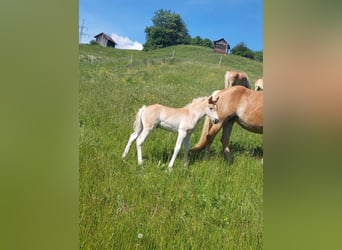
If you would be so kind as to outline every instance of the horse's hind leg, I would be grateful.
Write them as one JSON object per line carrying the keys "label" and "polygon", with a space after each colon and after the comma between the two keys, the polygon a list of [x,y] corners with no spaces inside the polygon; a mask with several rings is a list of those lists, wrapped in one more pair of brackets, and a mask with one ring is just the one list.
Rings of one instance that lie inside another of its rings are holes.
{"label": "horse's hind leg", "polygon": [[226,121],[223,126],[222,136],[221,138],[221,142],[223,147],[223,151],[225,156],[227,160],[230,160],[230,156],[231,156],[229,147],[228,146],[230,139],[231,132],[234,124],[236,122],[232,119],[227,121]]}
{"label": "horse's hind leg", "polygon": [[190,146],[190,140],[191,134],[187,134],[186,137],[185,137],[183,142],[184,146],[184,166],[188,166],[188,154]]}
{"label": "horse's hind leg", "polygon": [[138,165],[142,165],[143,162],[142,157],[142,145],[147,137],[151,133],[152,129],[148,128],[144,128],[143,130],[136,140],[137,150],[138,161]]}

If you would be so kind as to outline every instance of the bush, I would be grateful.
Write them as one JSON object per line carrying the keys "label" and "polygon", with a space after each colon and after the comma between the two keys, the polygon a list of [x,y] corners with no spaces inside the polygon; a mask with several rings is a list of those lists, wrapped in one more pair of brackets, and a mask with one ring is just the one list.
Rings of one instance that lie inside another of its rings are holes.
{"label": "bush", "polygon": [[263,51],[258,51],[254,52],[254,59],[257,61],[263,62]]}
{"label": "bush", "polygon": [[241,42],[236,45],[236,46],[231,49],[231,54],[237,55],[255,60],[263,62],[263,51],[257,51],[255,52],[248,48],[244,42]]}
{"label": "bush", "polygon": [[191,44],[194,45],[202,46],[212,48],[214,48],[214,44],[210,39],[206,38],[207,39],[203,39],[199,36],[195,36],[197,37],[191,38]]}
{"label": "bush", "polygon": [[91,45],[97,45],[99,44],[95,41],[97,40],[92,40],[88,43]]}
{"label": "bush", "polygon": [[244,42],[241,42],[236,45],[236,46],[231,49],[231,54],[238,55],[244,57],[251,58],[249,59],[254,59],[254,52],[248,48]]}

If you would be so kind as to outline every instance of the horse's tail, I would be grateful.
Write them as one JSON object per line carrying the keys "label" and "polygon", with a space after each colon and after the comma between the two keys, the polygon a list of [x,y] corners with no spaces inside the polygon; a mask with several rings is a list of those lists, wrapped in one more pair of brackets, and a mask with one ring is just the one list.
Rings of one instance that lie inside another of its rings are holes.
{"label": "horse's tail", "polygon": [[138,133],[140,133],[142,131],[143,127],[142,118],[141,119],[142,114],[146,107],[145,105],[141,107],[138,112],[137,112],[135,121],[133,127],[134,127],[134,131]]}
{"label": "horse's tail", "polygon": [[206,116],[204,122],[200,139],[199,140],[195,146],[190,150],[195,151],[199,151],[203,150],[206,145],[207,140],[207,136],[212,123],[211,123],[210,119]]}

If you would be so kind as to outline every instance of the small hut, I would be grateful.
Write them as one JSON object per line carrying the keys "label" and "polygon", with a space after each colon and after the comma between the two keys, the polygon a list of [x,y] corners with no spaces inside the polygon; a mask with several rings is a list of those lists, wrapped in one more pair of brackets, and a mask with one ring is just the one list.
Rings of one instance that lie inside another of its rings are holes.
{"label": "small hut", "polygon": [[227,41],[226,42],[224,38],[222,38],[216,41],[214,41],[214,51],[219,53],[228,54],[228,52],[230,48],[230,46]]}
{"label": "small hut", "polygon": [[100,45],[104,47],[111,47],[115,48],[116,43],[117,44],[111,37],[106,34],[102,32],[102,33],[99,34],[95,36],[96,40],[96,42]]}

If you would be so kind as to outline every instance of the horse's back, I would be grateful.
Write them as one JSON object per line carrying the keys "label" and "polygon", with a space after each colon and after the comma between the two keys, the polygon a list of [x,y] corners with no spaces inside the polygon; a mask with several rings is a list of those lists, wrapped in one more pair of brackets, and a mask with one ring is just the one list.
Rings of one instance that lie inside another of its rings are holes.
{"label": "horse's back", "polygon": [[221,97],[219,98],[221,98],[228,99],[224,101],[232,101],[232,99],[239,98],[244,95],[247,95],[251,90],[240,85],[234,85],[236,86],[231,86],[231,87],[220,90],[216,95]]}
{"label": "horse's back", "polygon": [[158,127],[171,131],[177,131],[179,127],[178,124],[180,124],[183,119],[184,119],[184,115],[187,115],[186,110],[183,108],[175,108],[166,106],[159,104],[153,104],[151,105],[146,107],[144,111],[143,117],[145,124],[149,127]]}
{"label": "horse's back", "polygon": [[153,105],[146,106],[142,114],[142,120],[144,124],[144,126],[151,127],[155,127],[159,125],[160,115],[164,107],[163,105],[159,104],[151,104]]}

